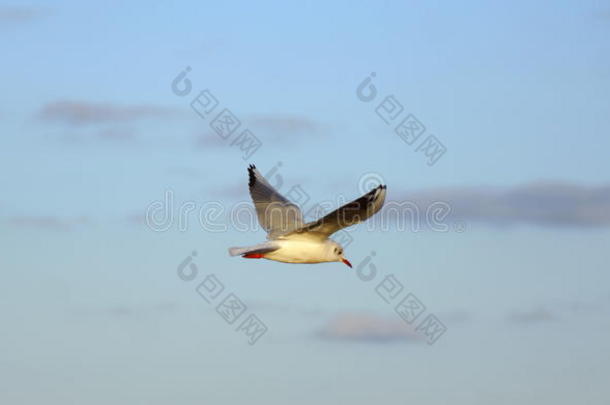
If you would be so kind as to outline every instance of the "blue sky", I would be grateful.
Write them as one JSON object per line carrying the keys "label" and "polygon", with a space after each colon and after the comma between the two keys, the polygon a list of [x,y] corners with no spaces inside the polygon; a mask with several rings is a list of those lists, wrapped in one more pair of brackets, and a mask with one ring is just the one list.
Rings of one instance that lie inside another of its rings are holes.
{"label": "blue sky", "polygon": [[[1,314],[3,321],[0,394],[3,402],[179,403],[368,403],[372,401],[436,403],[606,403],[609,354],[610,173],[608,159],[610,120],[610,5],[600,2],[464,2],[452,4],[413,2],[209,3],[123,2],[87,3],[59,1],[0,5],[3,90],[0,94],[0,222]],[[299,184],[314,202],[358,197],[361,178],[372,175],[386,182],[390,201],[446,201],[452,209],[448,232],[372,230],[362,225],[350,231],[353,241],[345,251],[355,270],[336,263],[298,266],[228,257],[226,248],[262,242],[263,231],[239,232],[226,216],[239,200],[248,202],[246,166],[254,162],[264,175],[276,166],[284,193]],[[212,273],[269,327],[254,347],[197,294],[195,286]],[[404,285],[400,298],[411,292],[447,327],[446,333],[430,346],[404,322],[374,289],[390,273]],[[408,145],[374,113],[378,103],[391,94],[405,107],[402,116],[413,114],[447,149],[432,167],[416,145]],[[222,107],[229,109],[263,144],[250,158],[213,132],[209,123]],[[176,210],[187,201],[196,206],[184,231],[175,220],[164,233],[147,227],[143,219],[150,204],[161,200],[171,190]],[[203,230],[196,215],[210,200],[227,207],[218,221],[228,226],[226,233]],[[189,107],[193,97],[208,88],[220,103],[209,119],[202,119]],[[195,250],[198,280],[186,283],[176,276],[176,267]],[[368,104],[357,99],[356,88],[373,71],[378,97]],[[181,98],[172,92],[172,80],[189,65],[192,93]],[[362,282],[355,269],[374,251],[375,280]]]}

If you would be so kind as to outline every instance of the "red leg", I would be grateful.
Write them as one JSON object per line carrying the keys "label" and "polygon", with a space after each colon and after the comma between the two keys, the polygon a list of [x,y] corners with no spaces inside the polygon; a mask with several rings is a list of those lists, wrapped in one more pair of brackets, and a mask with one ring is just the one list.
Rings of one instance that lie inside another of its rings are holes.
{"label": "red leg", "polygon": [[246,258],[254,258],[259,259],[257,258],[262,258],[264,257],[263,254],[253,253],[255,254],[246,254],[241,257]]}

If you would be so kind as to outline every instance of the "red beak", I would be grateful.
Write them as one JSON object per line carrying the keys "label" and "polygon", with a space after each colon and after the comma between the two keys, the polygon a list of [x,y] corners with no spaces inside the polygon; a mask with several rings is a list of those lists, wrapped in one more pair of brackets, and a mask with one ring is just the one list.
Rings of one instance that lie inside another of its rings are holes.
{"label": "red beak", "polygon": [[342,259],[343,264],[344,263],[351,268],[352,268],[352,264],[346,259]]}

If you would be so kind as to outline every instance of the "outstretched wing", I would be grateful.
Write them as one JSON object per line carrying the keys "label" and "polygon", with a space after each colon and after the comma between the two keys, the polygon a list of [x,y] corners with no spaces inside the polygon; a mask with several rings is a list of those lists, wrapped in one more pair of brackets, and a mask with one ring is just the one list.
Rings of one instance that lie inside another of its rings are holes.
{"label": "outstretched wing", "polygon": [[303,226],[303,221],[302,214],[299,208],[283,196],[269,184],[267,180],[260,174],[254,165],[250,165],[248,169],[249,177],[249,189],[256,211],[259,223],[268,234],[268,239],[273,239],[278,235],[291,232]]}
{"label": "outstretched wing", "polygon": [[301,235],[314,238],[325,239],[339,230],[364,221],[379,211],[382,207],[384,203],[386,194],[386,185],[380,185],[366,194],[355,200],[341,207],[321,218],[315,221],[308,223],[292,232],[290,235]]}

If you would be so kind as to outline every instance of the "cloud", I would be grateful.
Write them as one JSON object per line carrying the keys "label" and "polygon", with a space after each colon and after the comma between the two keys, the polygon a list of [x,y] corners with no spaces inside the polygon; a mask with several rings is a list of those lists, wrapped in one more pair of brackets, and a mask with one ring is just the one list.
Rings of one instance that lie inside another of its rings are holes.
{"label": "cloud", "polygon": [[247,183],[245,181],[239,184],[228,185],[217,190],[216,195],[230,199],[235,200],[239,200],[247,203],[251,201],[249,192],[247,187]]}
{"label": "cloud", "polygon": [[39,18],[49,13],[42,9],[30,7],[16,6],[0,6],[0,25],[20,23],[25,23]]}
{"label": "cloud", "polygon": [[155,316],[159,314],[176,312],[177,304],[174,302],[165,301],[163,302],[159,302],[155,304],[142,305],[138,306],[124,305],[126,304],[117,305],[107,308],[107,312],[111,317],[118,318],[128,318],[147,316],[151,315]]}
{"label": "cloud", "polygon": [[399,320],[392,320],[370,315],[362,314],[341,314],[332,319],[317,332],[317,337],[327,340],[338,340],[371,343],[413,342],[422,340],[422,336],[416,333],[413,327]]}
{"label": "cloud", "polygon": [[472,313],[468,312],[464,310],[458,310],[445,313],[437,314],[443,321],[445,324],[454,325],[463,324],[467,323],[471,321],[473,317]]}
{"label": "cloud", "polygon": [[114,141],[121,141],[130,140],[135,138],[135,133],[133,129],[123,128],[108,128],[100,130],[96,135],[102,139]]}
{"label": "cloud", "polygon": [[61,218],[53,216],[17,216],[8,219],[8,223],[13,226],[27,228],[34,228],[57,231],[66,231],[74,229],[75,227],[87,224],[89,221],[86,217],[70,218]]}
{"label": "cloud", "polygon": [[218,134],[209,132],[196,136],[196,146],[204,148],[215,148],[220,147],[229,146],[230,142],[226,139],[221,138]]}
{"label": "cloud", "polygon": [[239,147],[233,143],[238,139],[243,130],[247,129],[251,131],[253,136],[264,146],[268,140],[270,145],[275,145],[307,139],[306,136],[314,135],[319,135],[323,126],[306,117],[290,116],[255,115],[245,120],[242,124],[235,132],[225,139],[220,136],[213,130],[209,130],[195,135],[195,147],[205,149],[220,148]]}
{"label": "cloud", "polygon": [[133,316],[134,312],[131,308],[121,305],[117,305],[119,306],[112,307],[108,309],[108,312],[111,316],[116,317],[122,317]]}
{"label": "cloud", "polygon": [[552,313],[547,310],[542,308],[525,311],[515,311],[508,315],[508,321],[515,324],[527,325],[546,322],[556,320],[556,317]]}
{"label": "cloud", "polygon": [[268,312],[285,313],[294,316],[312,316],[318,318],[325,312],[321,307],[303,307],[292,304],[289,304],[285,302],[278,302],[263,300],[255,300],[249,300],[249,308],[258,312]]}
{"label": "cloud", "polygon": [[171,109],[163,107],[148,105],[138,105],[124,106],[107,103],[93,103],[81,101],[58,101],[44,105],[38,114],[38,118],[43,121],[63,122],[63,123],[76,126],[81,125],[104,123],[121,123],[133,121],[145,118],[163,118],[175,115],[175,111]]}
{"label": "cloud", "polygon": [[[382,210],[376,215],[366,221],[365,226],[369,229],[389,230],[394,228],[416,232],[426,229],[463,231],[472,224],[477,223],[498,226],[531,225],[543,227],[586,228],[610,227],[610,186],[587,186],[556,182],[538,182],[512,187],[460,187],[419,190],[406,193],[399,193],[398,198],[391,198],[394,191],[391,183],[388,189],[390,193]],[[308,201],[301,208],[307,218],[318,218],[351,200],[353,196],[343,196],[331,193],[332,198],[322,201]],[[233,184],[227,184],[215,191],[217,195],[246,202],[250,202],[244,183],[240,182]],[[277,191],[291,198],[291,189],[285,185]],[[312,210],[317,206],[321,206],[321,210]]]}
{"label": "cloud", "polygon": [[314,121],[306,117],[301,116],[279,115],[255,115],[248,118],[248,125],[256,129],[280,133],[298,133],[305,132],[312,133],[317,131],[320,129],[320,125]]}
{"label": "cloud", "polygon": [[[203,134],[197,135],[197,146],[208,148],[212,148],[229,146],[234,139],[244,127],[252,131],[255,136],[262,141],[271,140],[275,142],[288,141],[292,142],[300,138],[298,135],[314,135],[318,134],[322,126],[316,122],[308,118],[299,116],[263,115],[256,115],[248,118],[240,129],[228,139],[223,139],[213,131],[209,131]],[[297,135],[292,137],[289,135]]]}
{"label": "cloud", "polygon": [[147,220],[146,212],[136,212],[132,213],[126,215],[122,217],[122,223],[135,228],[144,229],[148,231],[156,227]]}
{"label": "cloud", "polygon": [[411,201],[424,208],[436,201],[447,202],[451,208],[450,218],[501,225],[522,224],[532,224],[542,226],[579,227],[610,227],[610,186],[601,186],[593,187],[561,182],[538,182],[507,188],[477,187],[461,187],[429,190],[409,193],[405,201]]}
{"label": "cloud", "polygon": [[610,10],[598,10],[593,13],[594,17],[602,20],[609,21],[610,21]]}

